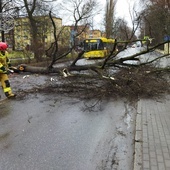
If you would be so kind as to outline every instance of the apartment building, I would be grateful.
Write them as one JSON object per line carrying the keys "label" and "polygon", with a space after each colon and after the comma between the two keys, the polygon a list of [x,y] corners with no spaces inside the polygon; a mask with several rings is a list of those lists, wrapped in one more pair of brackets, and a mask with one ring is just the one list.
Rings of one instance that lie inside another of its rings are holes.
{"label": "apartment building", "polygon": [[[99,30],[91,30],[89,26],[87,25],[88,26],[81,25],[76,27],[76,30],[74,26],[63,26],[62,24],[62,20],[61,18],[53,17],[53,20],[56,26],[56,32],[57,36],[60,33],[59,39],[58,40],[59,46],[68,46],[72,45],[73,41],[73,36],[78,35],[75,40],[76,45],[80,44],[84,39],[91,38],[97,38],[102,36],[102,32]],[[14,50],[23,50],[26,48],[31,47],[33,43],[31,34],[30,25],[28,17],[20,17],[15,19],[15,25],[14,29],[5,34],[5,38],[8,43],[10,48]],[[54,29],[51,21],[49,17],[50,16],[38,16],[40,17],[35,17],[38,33],[38,40],[41,46],[41,44],[42,44],[44,48],[48,48],[53,41],[54,43]]]}
{"label": "apartment building", "polygon": [[[28,17],[20,17],[15,19],[15,26],[13,32],[14,36],[13,34],[14,41],[13,39],[14,45],[13,49],[14,48],[16,50],[22,50],[27,46],[29,45],[30,46],[33,44],[32,39],[29,21]],[[38,31],[38,41],[40,44],[44,44],[47,45],[54,41],[54,35],[52,23],[49,17],[47,16],[41,16],[39,17],[35,17],[37,29]],[[60,18],[53,17],[53,20],[56,26],[56,34],[61,30],[62,24],[62,19]]]}

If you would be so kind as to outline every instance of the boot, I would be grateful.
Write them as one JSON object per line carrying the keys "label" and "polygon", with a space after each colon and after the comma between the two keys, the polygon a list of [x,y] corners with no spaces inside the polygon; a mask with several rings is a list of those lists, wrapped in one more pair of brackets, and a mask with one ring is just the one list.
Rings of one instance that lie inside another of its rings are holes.
{"label": "boot", "polygon": [[15,98],[16,96],[16,94],[12,94],[14,93],[10,94],[6,97],[9,99]]}

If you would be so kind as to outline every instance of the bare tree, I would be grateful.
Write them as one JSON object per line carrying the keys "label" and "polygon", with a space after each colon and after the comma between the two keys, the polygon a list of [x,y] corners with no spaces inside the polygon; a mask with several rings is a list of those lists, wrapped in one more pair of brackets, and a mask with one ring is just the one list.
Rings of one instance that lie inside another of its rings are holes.
{"label": "bare tree", "polygon": [[5,40],[5,36],[4,32],[11,31],[7,29],[9,28],[4,29],[3,27],[2,29],[4,23],[7,27],[8,24],[13,24],[9,22],[12,22],[8,20],[7,22],[6,18],[7,20],[9,16],[10,16],[15,18],[18,14],[18,8],[16,3],[15,0],[4,1],[2,0],[0,2],[0,9],[1,19],[0,17],[1,21],[1,26],[0,24],[1,30],[0,28],[1,32],[1,36],[3,43]]}
{"label": "bare tree", "polygon": [[[90,0],[86,1],[80,0],[69,0],[71,1],[67,1],[67,5],[70,7],[68,8],[64,6],[63,5],[63,9],[72,15],[73,21],[72,29],[70,34],[72,35],[71,40],[70,48],[67,51],[60,55],[58,55],[58,40],[61,34],[64,29],[64,27],[63,27],[58,35],[55,35],[55,30],[54,32],[55,41],[53,44],[47,51],[49,50],[53,51],[52,56],[52,61],[48,68],[50,69],[52,68],[54,63],[60,59],[65,57],[74,50],[77,44],[75,42],[77,37],[79,37],[86,29],[89,25],[88,20],[95,15],[96,11],[94,10],[96,9],[98,4],[97,3],[95,0]],[[72,63],[72,65],[75,65],[76,61],[83,55],[78,55],[78,56]],[[54,29],[56,28],[55,27],[53,23]],[[83,25],[80,24],[83,23]],[[52,21],[52,18],[51,19]]]}
{"label": "bare tree", "polygon": [[34,56],[38,62],[40,60],[37,48],[38,43],[39,45],[38,36],[38,32],[36,18],[35,20],[34,13],[36,8],[37,2],[37,0],[33,0],[32,4],[26,0],[24,0],[24,4],[27,12],[30,23],[31,30],[32,40],[33,46]]}
{"label": "bare tree", "polygon": [[127,21],[123,20],[125,19],[118,18],[115,22],[114,24],[113,31],[114,34],[113,34],[115,38],[119,39],[117,40],[123,40],[121,41],[126,40],[127,40],[131,38],[132,30],[133,29],[129,27]]}
{"label": "bare tree", "polygon": [[108,38],[112,38],[113,36],[113,31],[114,17],[115,7],[117,0],[108,0],[106,1],[106,5],[105,20],[105,25],[106,37]]}
{"label": "bare tree", "polygon": [[[39,37],[40,32],[37,25],[40,25],[40,22],[43,22],[38,19],[37,20],[37,16],[48,16],[48,13],[51,7],[50,8],[49,2],[53,2],[57,0],[49,0],[51,1],[41,0],[30,0],[32,1],[24,0],[25,1],[19,0],[15,0],[15,3],[18,4],[18,8],[20,12],[24,15],[28,17],[30,25],[30,33],[32,38],[31,41],[32,50],[34,53],[34,58],[35,58],[37,62],[41,60],[41,56],[39,54],[38,46],[40,46],[40,42]],[[42,26],[47,24],[43,23]],[[48,5],[47,4],[48,1]]]}
{"label": "bare tree", "polygon": [[141,30],[143,35],[145,35],[149,36],[154,39],[153,44],[157,44],[159,42],[163,40],[165,35],[169,35],[170,33],[170,8],[169,1],[163,0],[151,0],[148,2],[150,2],[146,7],[141,13],[142,17],[142,23]]}

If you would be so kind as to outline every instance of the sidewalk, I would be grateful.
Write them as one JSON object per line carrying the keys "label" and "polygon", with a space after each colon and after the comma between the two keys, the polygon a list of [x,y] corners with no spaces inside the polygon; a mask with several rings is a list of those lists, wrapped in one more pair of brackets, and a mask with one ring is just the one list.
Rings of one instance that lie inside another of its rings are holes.
{"label": "sidewalk", "polygon": [[138,103],[137,113],[136,126],[135,147],[134,166],[134,170],[170,170],[170,96],[166,96],[166,98],[158,100],[140,100]]}

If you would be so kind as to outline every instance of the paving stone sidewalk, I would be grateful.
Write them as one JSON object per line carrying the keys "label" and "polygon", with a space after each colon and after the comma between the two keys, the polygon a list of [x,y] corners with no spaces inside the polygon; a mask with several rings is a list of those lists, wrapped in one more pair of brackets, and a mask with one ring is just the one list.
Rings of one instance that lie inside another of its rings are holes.
{"label": "paving stone sidewalk", "polygon": [[137,116],[136,123],[135,149],[134,166],[134,170],[170,170],[170,96],[166,96],[166,97],[162,99],[148,100],[143,100],[143,99],[138,102]]}

